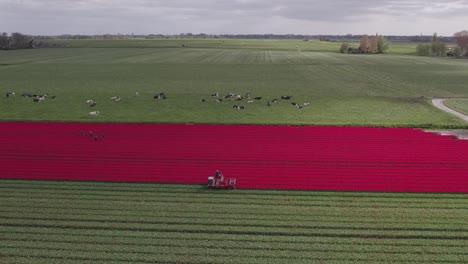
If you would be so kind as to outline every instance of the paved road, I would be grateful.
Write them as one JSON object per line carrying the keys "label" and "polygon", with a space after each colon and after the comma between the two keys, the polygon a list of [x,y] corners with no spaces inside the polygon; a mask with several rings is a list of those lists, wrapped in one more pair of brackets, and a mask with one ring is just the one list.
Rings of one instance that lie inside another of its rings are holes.
{"label": "paved road", "polygon": [[[457,116],[468,122],[468,116],[452,109],[444,105],[444,101],[450,99],[440,98],[431,99],[434,106],[442,110]],[[458,99],[458,98],[455,100],[468,100],[468,99]]]}

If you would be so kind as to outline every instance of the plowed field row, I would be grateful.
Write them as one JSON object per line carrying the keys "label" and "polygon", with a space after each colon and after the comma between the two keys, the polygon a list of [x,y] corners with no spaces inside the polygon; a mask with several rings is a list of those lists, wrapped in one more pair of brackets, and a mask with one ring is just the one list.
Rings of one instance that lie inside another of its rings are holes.
{"label": "plowed field row", "polygon": [[468,196],[464,194],[361,193],[281,191],[263,190],[210,191],[201,185],[175,185],[93,182],[0,180],[0,258],[2,263],[89,263],[93,262],[118,263],[126,262],[139,263],[365,263],[387,262],[410,263],[465,263],[468,259],[466,251],[468,244]]}

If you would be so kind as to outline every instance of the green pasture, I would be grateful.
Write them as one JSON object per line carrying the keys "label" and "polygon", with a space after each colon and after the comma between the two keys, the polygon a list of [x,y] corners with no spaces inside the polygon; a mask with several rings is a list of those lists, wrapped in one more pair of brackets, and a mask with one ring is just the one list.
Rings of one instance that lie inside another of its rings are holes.
{"label": "green pasture", "polygon": [[[266,40],[244,39],[187,39],[169,38],[167,39],[124,39],[118,40],[114,39],[110,40],[94,39],[72,40],[46,40],[44,41],[61,44],[66,47],[75,48],[196,48],[219,49],[238,49],[269,50],[303,51],[326,52],[331,52],[338,53],[342,43],[348,43],[350,46],[358,48],[360,42],[356,40],[345,40],[333,42],[324,42],[317,40],[311,40],[307,41],[299,40]],[[389,54],[402,54],[415,55],[417,43],[409,42],[394,42],[388,51]]]}
{"label": "green pasture", "polygon": [[466,115],[468,115],[468,101],[464,100],[447,100],[443,103],[450,108],[451,108],[465,114]]}
{"label": "green pasture", "polygon": [[467,263],[468,257],[466,253],[468,237],[468,195],[462,194],[349,193],[332,192],[270,191],[241,190],[229,191],[209,191],[204,186],[183,185],[28,181],[0,180],[0,262],[5,263],[114,263],[128,262],[137,263],[362,263],[390,262],[405,263]]}
{"label": "green pasture", "polygon": [[[429,101],[430,97],[468,97],[467,81],[468,61],[445,58],[431,58],[401,55],[347,55],[329,52],[269,49],[269,45],[280,45],[281,41],[252,41],[256,43],[268,43],[256,49],[174,48],[67,48],[0,51],[0,120],[40,121],[117,122],[180,123],[272,124],[437,127],[466,127],[466,122],[434,108]],[[249,92],[253,98],[260,95],[263,99],[254,103],[227,101],[217,103],[210,95],[218,91],[221,96],[231,93],[244,95]],[[30,98],[21,97],[22,93],[55,95],[56,99],[36,103]],[[283,95],[293,95],[292,101],[282,100],[268,108],[267,102]],[[300,110],[292,106],[291,102],[301,103],[310,102],[310,105]],[[152,98],[159,92],[165,92],[168,99],[157,101]],[[85,102],[88,98],[97,101],[97,106],[91,109]],[[121,96],[123,100],[117,103],[109,99],[113,96]],[[245,110],[232,110],[234,104],[245,106]],[[89,116],[89,111],[101,111],[98,117]],[[7,91],[13,91],[17,94],[8,98],[4,96]]]}

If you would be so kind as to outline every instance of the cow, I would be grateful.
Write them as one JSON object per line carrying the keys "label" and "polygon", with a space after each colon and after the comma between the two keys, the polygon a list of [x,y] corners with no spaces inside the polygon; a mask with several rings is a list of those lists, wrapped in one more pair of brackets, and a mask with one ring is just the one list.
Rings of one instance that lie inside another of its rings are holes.
{"label": "cow", "polygon": [[292,98],[292,96],[281,96],[281,99],[288,100]]}
{"label": "cow", "polygon": [[118,102],[122,100],[122,98],[117,96],[114,96],[109,99],[116,101],[114,102]]}
{"label": "cow", "polygon": [[164,99],[166,99],[166,97],[165,93],[158,93],[160,94],[156,94],[153,98],[157,100]]}
{"label": "cow", "polygon": [[263,98],[261,97],[254,97],[254,100],[261,100]]}
{"label": "cow", "polygon": [[91,111],[93,112],[89,112],[89,115],[95,116],[99,115],[100,112],[98,111]]}
{"label": "cow", "polygon": [[15,93],[10,91],[6,93],[6,97],[9,98],[11,96],[15,95]]}
{"label": "cow", "polygon": [[219,97],[219,93],[217,92],[213,94],[212,93],[212,97]]}

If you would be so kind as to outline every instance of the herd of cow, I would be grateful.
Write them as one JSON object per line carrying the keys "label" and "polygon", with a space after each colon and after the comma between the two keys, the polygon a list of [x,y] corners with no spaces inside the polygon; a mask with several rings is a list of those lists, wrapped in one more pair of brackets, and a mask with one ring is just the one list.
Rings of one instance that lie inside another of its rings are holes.
{"label": "herd of cow", "polygon": [[[226,95],[222,96],[217,92],[210,95],[218,103],[225,101],[233,101],[240,102],[246,100],[246,102],[250,104],[255,103],[262,100],[262,97],[258,96],[254,97],[251,97],[250,93],[246,93],[243,97],[243,95],[230,93]],[[39,95],[35,94],[24,93],[22,96],[32,98],[34,102],[40,102],[44,101],[48,98],[54,99],[57,97],[46,94]],[[163,91],[162,93],[158,93],[153,96],[153,100],[163,100],[168,99],[166,95]],[[302,109],[304,106],[307,106],[311,103],[307,102],[300,104],[295,102],[291,102],[291,104],[298,109]],[[94,107],[97,105],[96,101],[92,99],[85,100],[90,107]],[[243,105],[235,104],[231,108],[238,110],[243,110],[247,108]],[[270,107],[277,103],[279,99],[273,99],[265,104]],[[116,96],[109,98],[115,102],[120,102],[123,98]],[[292,96],[288,95],[284,95],[280,97],[283,100],[288,100],[292,99]],[[95,117],[101,113],[98,111],[92,111],[88,114]],[[8,98],[15,95],[15,93],[10,91],[6,93],[6,97]],[[208,101],[202,98],[201,102],[206,102]],[[138,91],[134,95],[139,96]]]}
{"label": "herd of cow", "polygon": [[[240,95],[240,94],[235,95],[237,94],[230,93],[224,96],[219,96],[221,95],[217,92],[210,95],[215,99],[217,103],[220,103],[224,101],[243,101],[245,97],[248,104],[257,102],[262,100],[262,97],[259,96],[251,98],[250,93],[246,93],[245,96]],[[310,105],[309,101],[302,104],[299,104],[295,102],[290,103],[298,109],[302,109],[304,105],[305,106],[306,106]],[[278,99],[274,99],[272,100],[267,102],[266,106],[270,107],[274,104],[278,102]],[[235,109],[240,110],[246,109],[244,105],[239,105],[236,104],[231,108]],[[289,100],[293,97],[289,95],[285,95],[280,97],[281,99],[285,100]],[[206,102],[206,100],[202,98],[201,102]]]}
{"label": "herd of cow", "polygon": [[[55,96],[51,96],[48,94],[37,94],[23,93],[22,95],[23,97],[32,98],[33,100],[33,102],[42,102],[46,100],[48,98],[54,99],[57,97]],[[15,92],[8,91],[6,94],[6,97],[9,98],[16,95]]]}

